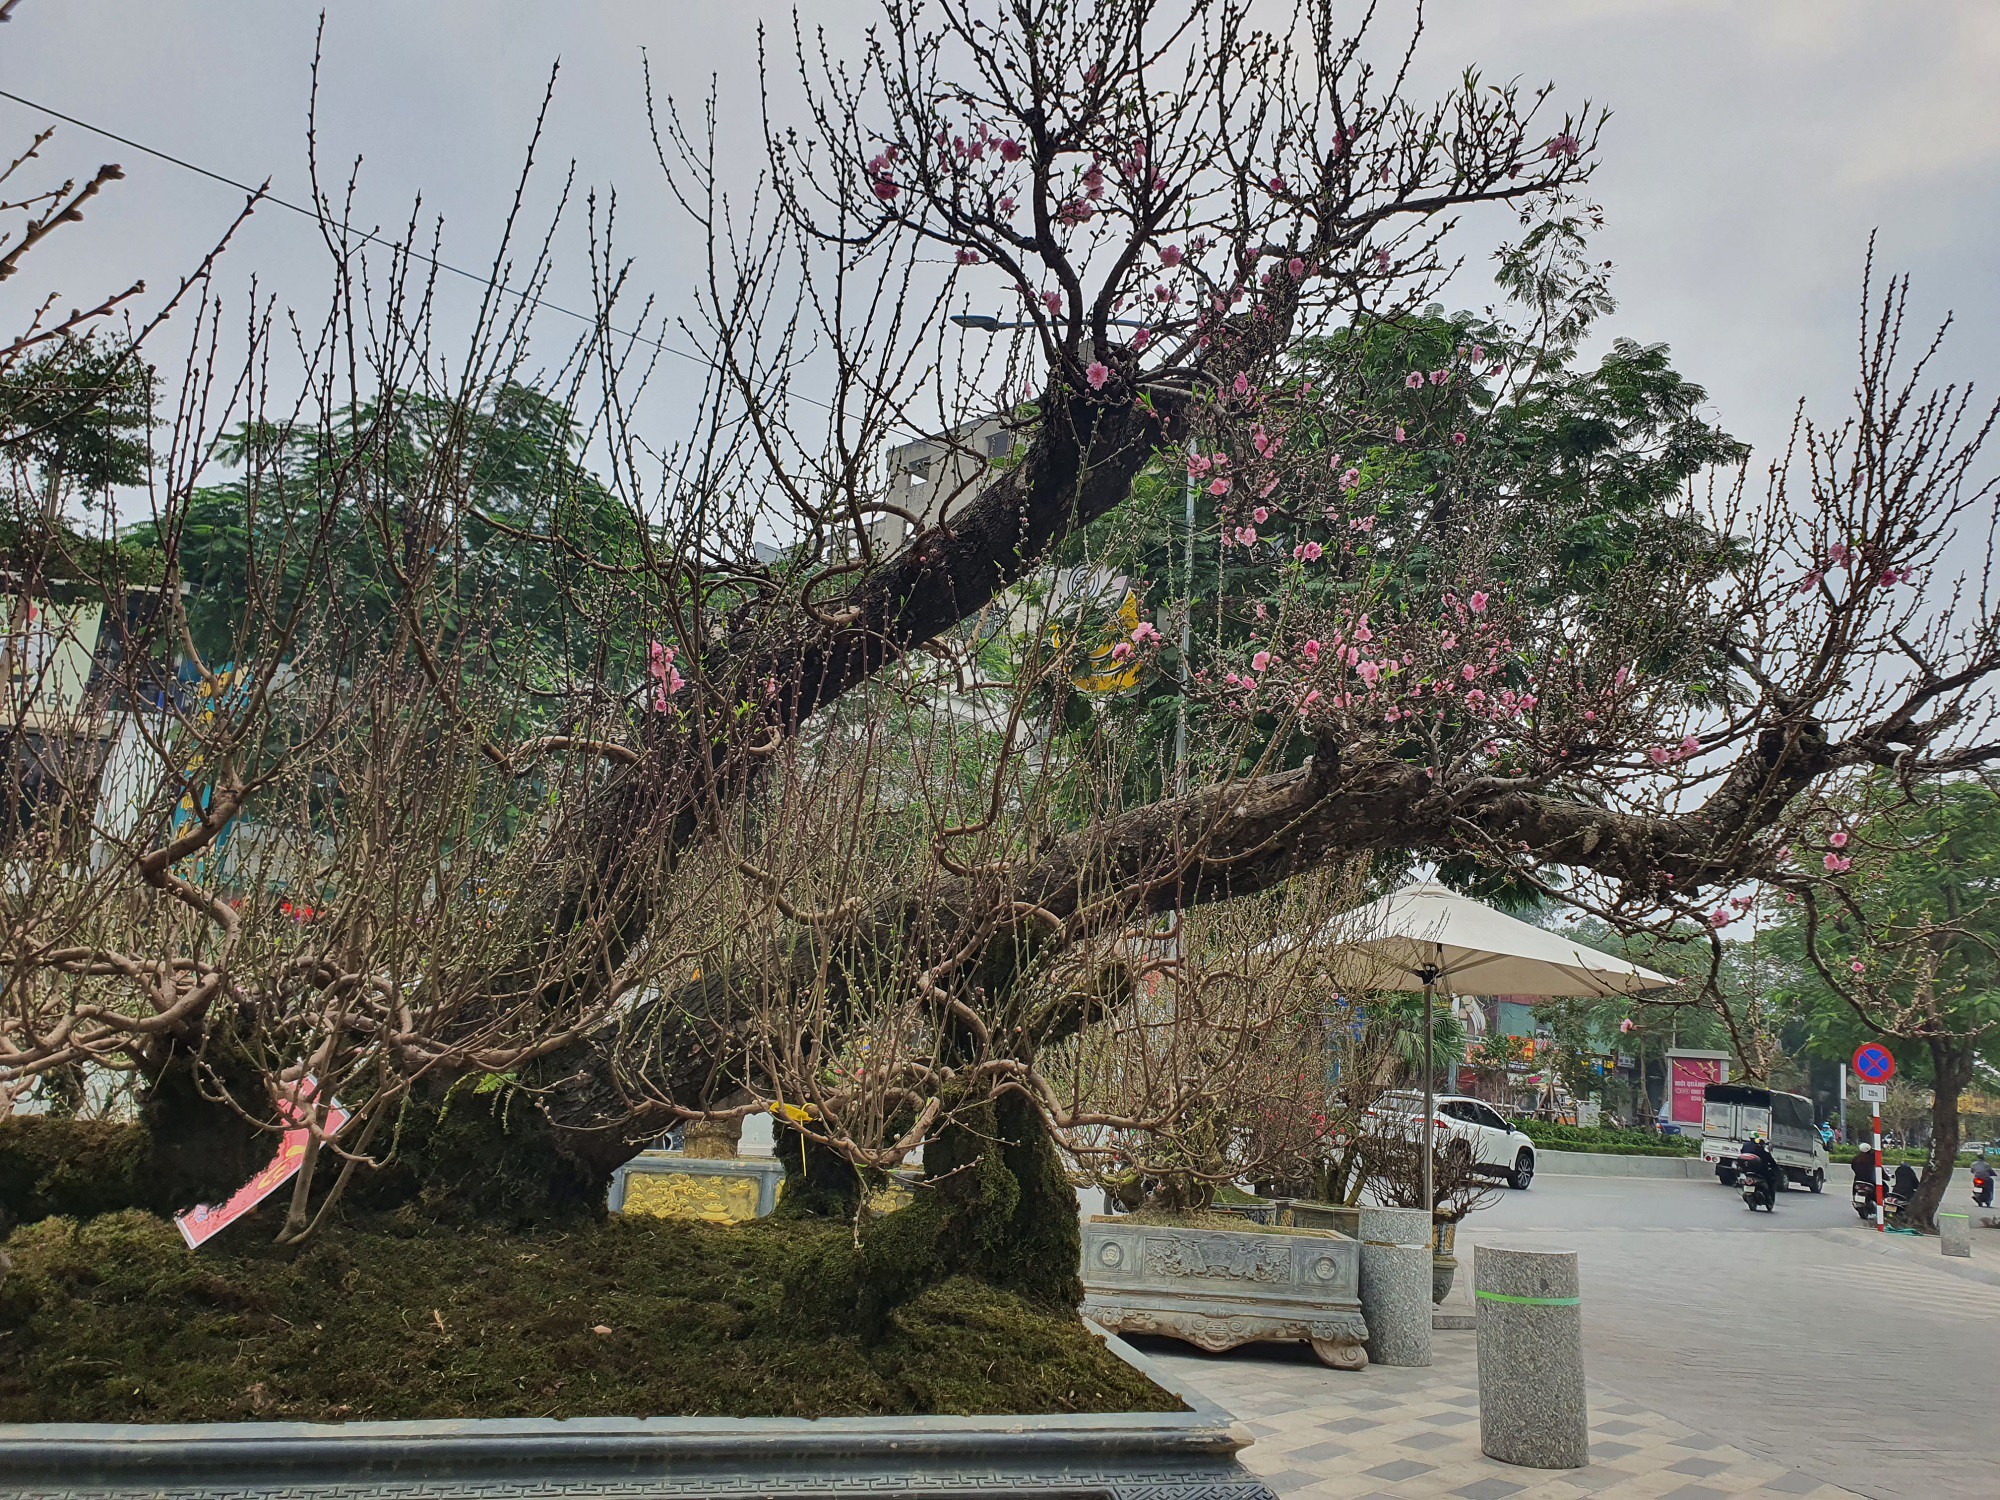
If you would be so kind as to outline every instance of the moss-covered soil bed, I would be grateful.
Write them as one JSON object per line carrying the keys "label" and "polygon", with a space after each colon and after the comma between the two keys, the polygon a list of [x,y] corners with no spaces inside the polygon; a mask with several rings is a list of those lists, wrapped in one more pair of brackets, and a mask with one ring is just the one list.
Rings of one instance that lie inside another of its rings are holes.
{"label": "moss-covered soil bed", "polygon": [[0,1422],[156,1422],[695,1415],[797,1417],[1181,1410],[1181,1404],[1109,1352],[1077,1319],[966,1278],[946,1280],[895,1311],[875,1343],[819,1332],[787,1310],[782,1282],[801,1261],[852,1232],[847,1225],[768,1220],[730,1228],[630,1217],[532,1233],[458,1227],[400,1215],[336,1226],[296,1256],[271,1247],[248,1222],[192,1253],[167,1221],[132,1209],[82,1221],[50,1217],[15,1231],[4,1246],[13,1266],[0,1283]]}

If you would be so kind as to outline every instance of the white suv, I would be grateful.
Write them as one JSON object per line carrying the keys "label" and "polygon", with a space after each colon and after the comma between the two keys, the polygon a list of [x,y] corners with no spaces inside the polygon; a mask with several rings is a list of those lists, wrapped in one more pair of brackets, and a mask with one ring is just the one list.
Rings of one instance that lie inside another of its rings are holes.
{"label": "white suv", "polygon": [[[1535,1172],[1535,1147],[1529,1137],[1515,1128],[1491,1105],[1470,1096],[1436,1095],[1435,1132],[1451,1139],[1442,1149],[1448,1152],[1461,1145],[1468,1150],[1477,1170],[1502,1177],[1515,1189],[1527,1189]],[[1413,1131],[1422,1129],[1422,1094],[1399,1091],[1383,1095],[1367,1114],[1391,1117]]]}

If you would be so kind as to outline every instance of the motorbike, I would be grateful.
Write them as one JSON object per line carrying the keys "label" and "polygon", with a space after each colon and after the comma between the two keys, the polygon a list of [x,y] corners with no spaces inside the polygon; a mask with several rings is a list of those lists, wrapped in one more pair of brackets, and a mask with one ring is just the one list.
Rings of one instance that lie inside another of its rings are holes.
{"label": "motorbike", "polygon": [[[1875,1189],[1873,1183],[1857,1181],[1852,1188],[1851,1202],[1859,1218],[1865,1222],[1872,1222],[1875,1216]],[[1883,1201],[1885,1219],[1892,1220],[1904,1205],[1906,1198],[1885,1186]]]}
{"label": "motorbike", "polygon": [[1772,1177],[1767,1175],[1756,1158],[1747,1154],[1738,1157],[1738,1178],[1743,1202],[1753,1213],[1759,1206],[1767,1212],[1775,1212],[1776,1187]]}

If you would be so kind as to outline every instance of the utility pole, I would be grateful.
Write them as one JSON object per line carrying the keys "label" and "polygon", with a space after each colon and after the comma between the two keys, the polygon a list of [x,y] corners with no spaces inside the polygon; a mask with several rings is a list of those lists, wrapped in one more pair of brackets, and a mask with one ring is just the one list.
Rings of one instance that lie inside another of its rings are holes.
{"label": "utility pole", "polygon": [[[1187,788],[1186,760],[1187,754],[1187,698],[1191,688],[1192,582],[1196,520],[1195,481],[1191,461],[1184,474],[1184,507],[1185,513],[1183,603],[1183,618],[1180,636],[1180,699],[1178,708],[1175,745],[1177,795],[1184,795]],[[1195,453],[1191,444],[1189,454],[1190,462]]]}

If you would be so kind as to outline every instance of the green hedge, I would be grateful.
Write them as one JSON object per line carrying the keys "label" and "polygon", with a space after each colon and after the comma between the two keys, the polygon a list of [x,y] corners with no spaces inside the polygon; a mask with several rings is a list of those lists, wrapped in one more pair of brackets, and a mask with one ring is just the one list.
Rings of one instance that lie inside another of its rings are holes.
{"label": "green hedge", "polygon": [[1606,1126],[1581,1127],[1524,1119],[1515,1121],[1515,1126],[1539,1146],[1549,1149],[1624,1155],[1692,1156],[1699,1154],[1699,1141],[1692,1137],[1662,1136],[1650,1131]]}
{"label": "green hedge", "polygon": [[[1923,1148],[1900,1148],[1890,1147],[1883,1150],[1883,1159],[1891,1165],[1908,1164],[1919,1167],[1925,1166],[1929,1153]],[[1829,1148],[1829,1159],[1836,1164],[1850,1163],[1859,1148],[1853,1144],[1843,1144]],[[1956,1166],[1962,1168],[1969,1167],[1975,1158],[1970,1154],[1962,1152],[1956,1157]]]}

